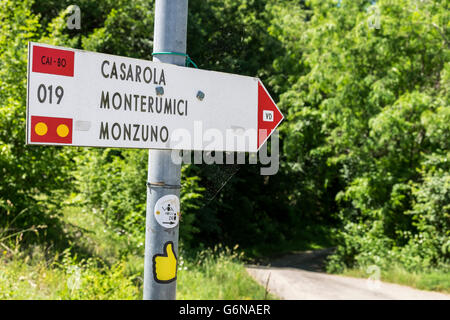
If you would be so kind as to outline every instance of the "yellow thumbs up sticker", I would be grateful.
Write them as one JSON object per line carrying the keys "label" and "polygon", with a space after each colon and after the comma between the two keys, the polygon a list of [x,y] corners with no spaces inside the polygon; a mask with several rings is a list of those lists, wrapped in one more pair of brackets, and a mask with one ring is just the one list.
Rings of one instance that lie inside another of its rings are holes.
{"label": "yellow thumbs up sticker", "polygon": [[153,273],[155,281],[159,283],[170,283],[176,279],[177,266],[177,258],[174,250],[173,241],[167,241],[164,246],[163,254],[157,254],[153,256]]}

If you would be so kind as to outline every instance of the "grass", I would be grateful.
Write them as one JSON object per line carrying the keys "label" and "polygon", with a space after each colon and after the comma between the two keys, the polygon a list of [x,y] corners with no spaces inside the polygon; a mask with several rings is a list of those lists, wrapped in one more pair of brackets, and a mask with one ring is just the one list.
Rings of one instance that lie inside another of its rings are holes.
{"label": "grass", "polygon": [[193,259],[189,263],[181,259],[179,265],[177,299],[197,299],[202,300],[207,299],[230,300],[228,299],[251,300],[256,299],[260,300],[271,299],[276,299],[276,297],[267,293],[265,289],[249,276],[242,263],[242,255],[231,249],[219,245],[212,249],[208,249],[201,252]]}
{"label": "grass", "polygon": [[[130,251],[130,247],[136,245],[105,226],[94,212],[90,212],[76,207],[68,207],[64,213],[64,220],[67,225],[67,232],[73,235],[76,246],[50,256],[41,246],[34,246],[27,249],[11,252],[0,252],[0,299],[142,299],[143,247]],[[198,253],[188,259],[183,257],[183,253],[179,254],[177,280],[177,299],[209,299],[213,300],[232,299],[275,299],[266,290],[248,275],[242,261],[242,255],[235,250],[220,246],[213,249],[208,249]]]}
{"label": "grass", "polygon": [[117,264],[109,268],[99,265],[95,265],[94,260],[87,261],[76,263],[71,259],[59,263],[55,261],[48,266],[48,261],[37,261],[39,260],[28,261],[17,258],[3,258],[0,261],[0,299],[32,299],[34,300],[43,299],[133,299],[139,297],[138,287],[133,282],[133,278],[126,274],[123,265]]}
{"label": "grass", "polygon": [[[428,272],[410,272],[401,267],[394,266],[387,270],[381,270],[380,279],[382,281],[404,285],[412,287],[421,290],[436,291],[450,294],[450,273],[442,270],[435,270]],[[348,269],[343,272],[342,275],[361,278],[368,278],[370,275],[363,269]]]}

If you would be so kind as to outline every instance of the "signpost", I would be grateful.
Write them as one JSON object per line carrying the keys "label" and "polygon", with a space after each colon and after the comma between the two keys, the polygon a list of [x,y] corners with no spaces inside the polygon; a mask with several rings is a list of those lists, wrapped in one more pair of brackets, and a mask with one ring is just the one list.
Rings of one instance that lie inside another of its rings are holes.
{"label": "signpost", "polygon": [[179,197],[180,193],[181,167],[172,161],[171,150],[197,150],[241,152],[257,152],[282,121],[283,116],[259,79],[245,76],[183,67],[185,61],[187,18],[187,0],[155,0],[155,29],[154,42],[155,62],[29,42],[26,144],[132,148],[149,148],[149,156],[144,279],[144,299],[175,299],[178,243],[178,230],[181,213]]}
{"label": "signpost", "polygon": [[[162,63],[58,47],[30,42],[29,53],[27,126],[27,143],[101,147],[138,148],[256,152],[282,120],[282,115],[259,79],[245,76],[183,67]],[[215,138],[211,143],[211,136]]]}

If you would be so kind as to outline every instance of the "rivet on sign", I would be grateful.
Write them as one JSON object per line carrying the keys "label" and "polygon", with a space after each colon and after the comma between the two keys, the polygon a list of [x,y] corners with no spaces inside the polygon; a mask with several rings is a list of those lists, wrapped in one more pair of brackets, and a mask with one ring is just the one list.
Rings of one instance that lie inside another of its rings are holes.
{"label": "rivet on sign", "polygon": [[198,91],[196,96],[198,100],[202,101],[204,99],[205,95],[202,91],[198,90],[200,91]]}
{"label": "rivet on sign", "polygon": [[160,86],[159,86],[155,88],[156,92],[157,95],[159,96],[164,94],[164,88]]}

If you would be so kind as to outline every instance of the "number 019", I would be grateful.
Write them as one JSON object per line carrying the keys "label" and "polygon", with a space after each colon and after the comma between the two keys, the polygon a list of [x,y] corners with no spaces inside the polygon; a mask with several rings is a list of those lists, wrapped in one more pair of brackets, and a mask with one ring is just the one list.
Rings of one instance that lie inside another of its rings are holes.
{"label": "number 019", "polygon": [[[47,87],[43,84],[41,84],[38,88],[37,95],[39,102],[42,103],[46,102],[48,97],[48,101],[51,105],[52,104],[53,96],[53,86],[51,85]],[[56,105],[57,104],[59,104],[64,94],[64,90],[61,86],[57,86],[54,93],[57,99]]]}

